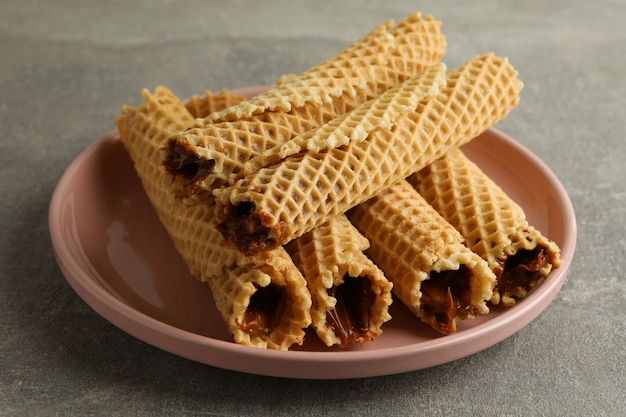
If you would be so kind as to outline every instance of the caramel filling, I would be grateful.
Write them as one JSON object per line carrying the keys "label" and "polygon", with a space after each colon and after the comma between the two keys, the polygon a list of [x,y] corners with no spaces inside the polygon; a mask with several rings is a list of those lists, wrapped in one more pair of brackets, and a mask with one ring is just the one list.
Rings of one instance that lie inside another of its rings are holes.
{"label": "caramel filling", "polygon": [[267,227],[263,223],[263,215],[255,213],[255,207],[253,203],[247,202],[242,202],[232,208],[224,220],[217,225],[217,229],[224,237],[227,242],[238,249],[243,253],[247,255],[252,255],[259,252],[271,250],[277,248],[288,228],[284,222],[280,221],[276,228]]}
{"label": "caramel filling", "polygon": [[513,256],[508,258],[501,267],[494,271],[497,277],[497,290],[500,295],[520,298],[525,296],[529,290],[535,287],[538,281],[542,277],[539,271],[548,263],[548,254],[545,248],[539,246],[532,250],[520,250]]}
{"label": "caramel filling", "polygon": [[456,318],[462,319],[475,316],[478,312],[471,302],[471,292],[470,283],[471,271],[465,266],[461,266],[459,270],[444,271],[438,272],[431,272],[429,279],[421,283],[421,308],[423,316],[438,332],[445,334],[449,334],[456,331]]}
{"label": "caramel filling", "polygon": [[361,277],[352,277],[347,274],[344,278],[344,283],[336,287],[334,286],[328,290],[328,294],[336,298],[336,303],[335,308],[326,312],[327,322],[332,328],[337,336],[340,340],[340,347],[345,348],[351,340],[352,341],[361,344],[369,340],[370,310],[374,303],[376,296],[372,290],[368,279]]}
{"label": "caramel filling", "polygon": [[246,310],[243,321],[239,328],[253,337],[258,337],[264,334],[269,335],[279,325],[284,308],[284,295],[282,290],[273,283],[265,287],[258,288],[256,292],[252,295],[248,308]]}
{"label": "caramel filling", "polygon": [[171,173],[175,175],[180,175],[184,178],[191,189],[196,182],[200,181],[213,172],[215,164],[215,160],[207,160],[200,158],[186,147],[175,141],[170,141],[168,145],[168,155],[164,162],[165,168]]}

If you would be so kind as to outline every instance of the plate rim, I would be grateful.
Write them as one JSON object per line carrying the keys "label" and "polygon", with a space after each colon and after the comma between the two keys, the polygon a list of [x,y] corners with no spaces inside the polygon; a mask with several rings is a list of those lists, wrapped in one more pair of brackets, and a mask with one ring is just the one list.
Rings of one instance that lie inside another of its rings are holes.
{"label": "plate rim", "polygon": [[[115,296],[86,273],[78,260],[62,256],[61,251],[65,244],[61,227],[62,209],[65,202],[62,198],[73,173],[79,170],[82,164],[107,141],[120,141],[116,128],[109,132],[82,151],[69,165],[60,178],[52,194],[48,216],[49,231],[56,260],[66,280],[76,293],[95,311],[106,320],[127,333],[157,348],[187,359],[224,369],[260,375],[291,378],[322,379],[342,379],[378,376],[413,371],[438,365],[468,356],[494,345],[516,333],[536,318],[552,301],[564,283],[574,255],[577,237],[576,218],[572,203],[564,187],[552,170],[536,155],[514,139],[494,128],[489,128],[489,132],[531,161],[550,185],[559,204],[564,225],[564,242],[560,244],[562,252],[562,266],[552,271],[549,280],[541,283],[542,291],[532,293],[510,310],[474,327],[468,331],[411,344],[374,350],[314,352],[310,351],[277,351],[239,345],[231,341],[220,340],[188,331],[158,320],[138,310]],[[357,366],[393,356],[396,362],[391,366]],[[461,355],[446,352],[459,344],[473,342],[472,348]],[[230,90],[234,93],[262,92],[267,86],[257,86]],[[328,375],[324,370],[329,366],[340,367],[341,371]],[[429,359],[413,363],[418,355]],[[223,361],[225,356],[229,359],[226,366]],[[300,366],[297,370],[289,369],[294,366]],[[411,362],[397,365],[404,360]],[[268,367],[268,361],[276,365]],[[515,320],[516,326],[509,326]]]}

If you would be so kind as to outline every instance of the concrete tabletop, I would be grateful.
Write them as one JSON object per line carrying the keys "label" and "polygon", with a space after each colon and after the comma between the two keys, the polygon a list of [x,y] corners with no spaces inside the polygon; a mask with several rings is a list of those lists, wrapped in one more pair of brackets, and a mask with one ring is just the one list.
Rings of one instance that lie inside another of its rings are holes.
{"label": "concrete tabletop", "polygon": [[[393,416],[400,415],[549,416],[572,415],[617,416],[626,414],[626,215],[624,118],[626,106],[626,3],[618,0],[531,0],[523,2],[484,0],[470,2],[342,1],[141,1],[3,0],[0,4],[0,278],[0,416],[91,415],[329,416],[334,415]],[[296,73],[326,59],[390,17],[397,20],[418,9],[441,20],[449,46],[444,60],[450,69],[474,55],[492,51],[510,58],[525,85],[519,107],[497,127],[527,147],[548,165],[564,185],[577,213],[578,243],[569,276],[555,299],[534,321],[506,340],[468,357],[423,370],[372,378],[320,381],[257,376],[204,365],[170,354],[127,334],[95,313],[69,286],[55,261],[48,230],[48,205],[58,179],[78,154],[111,129],[122,105],[141,103],[140,89],[166,85],[182,98],[205,90],[271,84],[283,73]]]}

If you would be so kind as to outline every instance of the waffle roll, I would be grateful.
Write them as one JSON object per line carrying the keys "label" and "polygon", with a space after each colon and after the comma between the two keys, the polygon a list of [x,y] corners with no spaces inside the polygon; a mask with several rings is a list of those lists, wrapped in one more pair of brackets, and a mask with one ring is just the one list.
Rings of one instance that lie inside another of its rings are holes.
{"label": "waffle roll", "polygon": [[489,313],[487,302],[491,297],[496,277],[485,261],[463,245],[463,237],[430,206],[408,182],[402,180],[349,211],[348,215],[351,221],[370,242],[370,247],[366,253],[384,272],[393,283],[393,292],[420,320],[442,334],[449,334],[456,331],[458,321],[473,318],[478,314]]}
{"label": "waffle roll", "polygon": [[287,244],[285,248],[306,279],[312,299],[311,317],[313,326],[320,339],[329,347],[335,345],[345,348],[350,343],[363,344],[373,340],[382,333],[381,326],[391,318],[387,309],[392,304],[391,285],[381,270],[362,252],[369,247],[369,243],[343,214],[332,218],[320,226]]}
{"label": "waffle roll", "polygon": [[421,76],[413,78],[387,90],[379,96],[360,105],[352,111],[339,116],[317,129],[314,129],[297,136],[283,144],[270,149],[262,155],[258,155],[244,164],[243,174],[248,175],[263,167],[270,165],[297,153],[310,151],[317,152],[342,146],[352,141],[359,142],[366,139],[374,129],[391,129],[396,120],[404,113],[415,109],[420,102],[427,100],[436,94],[441,86],[445,84],[445,74],[446,68],[444,64],[440,63],[426,68]]}
{"label": "waffle roll", "polygon": [[509,307],[516,304],[516,300],[525,297],[532,288],[554,268],[561,264],[559,247],[528,223],[523,209],[516,203],[490,178],[474,163],[467,158],[460,149],[451,149],[446,155],[409,177],[409,182],[418,190],[428,203],[462,234],[466,245],[486,261],[497,277],[497,282],[491,302]]}
{"label": "waffle roll", "polygon": [[240,177],[245,162],[262,155],[268,150],[280,145],[298,135],[319,127],[365,102],[378,96],[390,88],[416,76],[429,66],[438,63],[445,52],[446,42],[440,30],[441,23],[430,16],[422,17],[421,13],[414,13],[394,25],[392,21],[387,22],[333,57],[296,76],[288,77],[274,88],[254,98],[196,120],[190,128],[172,135],[163,147],[162,158],[167,169],[177,178],[174,183],[173,194],[191,205],[203,199],[215,189],[230,184]]}
{"label": "waffle roll", "polygon": [[[164,87],[158,87],[153,94],[146,90],[141,91],[145,101],[137,107],[123,106],[116,122],[122,142],[129,154],[145,190],[161,221],[193,276],[197,279],[210,285],[218,309],[237,343],[252,346],[276,349],[287,349],[294,344],[303,344],[304,329],[310,325],[310,313],[311,299],[304,279],[282,246],[268,252],[261,252],[253,256],[244,256],[239,252],[226,246],[224,239],[216,229],[213,202],[207,201],[203,205],[185,206],[179,200],[171,198],[172,176],[161,166],[160,149],[173,132],[181,130],[193,123],[193,116],[170,90]],[[207,99],[206,111],[216,111]],[[229,101],[230,97],[215,98],[215,102]],[[230,93],[220,92],[222,96]]]}
{"label": "waffle roll", "polygon": [[234,185],[216,191],[216,215],[218,219],[218,228],[230,245],[247,254],[251,254],[278,247],[324,223],[328,218],[341,214],[374,196],[386,188],[403,179],[444,155],[449,149],[466,143],[503,118],[517,105],[522,84],[517,78],[517,72],[506,59],[488,54],[472,58],[459,68],[447,72],[444,86],[429,100],[420,102],[415,110],[404,113],[396,120],[391,129],[374,129],[365,140],[320,152],[307,152],[294,155],[237,181]]}

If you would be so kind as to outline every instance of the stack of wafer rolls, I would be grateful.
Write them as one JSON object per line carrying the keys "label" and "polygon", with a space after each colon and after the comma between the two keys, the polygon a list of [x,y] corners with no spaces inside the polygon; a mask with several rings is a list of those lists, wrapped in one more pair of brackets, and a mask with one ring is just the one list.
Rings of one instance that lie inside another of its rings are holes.
{"label": "stack of wafer rolls", "polygon": [[295,136],[317,128],[363,103],[378,96],[389,88],[417,75],[429,66],[438,63],[445,52],[446,43],[440,29],[441,23],[430,16],[422,17],[421,13],[415,13],[400,21],[395,27],[390,20],[332,58],[296,76],[255,98],[197,120],[191,128],[173,135],[164,147],[162,156],[167,168],[175,178],[173,189],[175,194],[190,204],[202,199],[214,189],[232,182],[239,177],[245,162],[291,139]]}
{"label": "stack of wafer rolls", "polygon": [[[162,223],[170,235],[175,246],[195,278],[210,285],[217,308],[223,317],[236,342],[245,345],[276,349],[287,349],[294,344],[302,344],[306,329],[310,324],[310,311],[311,301],[305,280],[288,255],[282,247],[249,257],[226,245],[224,239],[216,230],[213,205],[207,201],[204,205],[185,206],[178,200],[172,199],[170,194],[171,178],[161,165],[160,148],[172,133],[183,129],[193,123],[193,117],[177,97],[165,87],[158,87],[153,94],[145,90],[141,93],[146,101],[137,107],[124,106],[117,121],[121,141],[130,155],[144,188]],[[217,102],[226,102],[237,98],[227,97],[228,92],[221,92],[221,98],[211,97]]]}
{"label": "stack of wafer rolls", "polygon": [[393,297],[405,304],[422,322],[444,335],[455,332],[459,321],[488,313],[490,304],[512,305],[560,263],[558,247],[527,223],[523,211],[460,152],[459,148],[504,118],[518,103],[522,85],[508,60],[490,53],[473,57],[458,68],[449,70],[440,61],[447,45],[437,20],[414,13],[396,24],[388,21],[332,58],[299,74],[283,77],[273,89],[247,99],[225,91],[193,97],[185,106],[165,87],[143,93],[146,102],[138,107],[125,106],[116,124],[154,208],[193,275],[211,286],[215,302],[237,343],[279,350],[303,343],[304,329],[310,324],[325,345],[342,347],[374,341],[383,331]]}
{"label": "stack of wafer rolls", "polygon": [[531,289],[554,268],[561,264],[559,247],[527,222],[523,209],[508,196],[505,192],[459,149],[450,149],[447,154],[408,178],[409,182],[416,188],[430,205],[463,235],[465,244],[487,262],[498,278],[491,303],[511,307],[517,300],[526,296]]}

